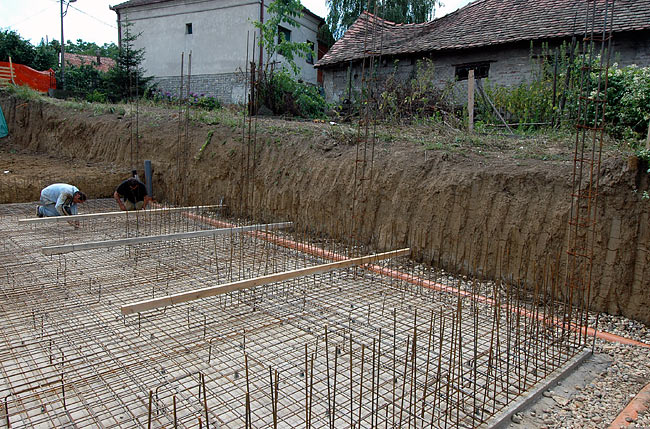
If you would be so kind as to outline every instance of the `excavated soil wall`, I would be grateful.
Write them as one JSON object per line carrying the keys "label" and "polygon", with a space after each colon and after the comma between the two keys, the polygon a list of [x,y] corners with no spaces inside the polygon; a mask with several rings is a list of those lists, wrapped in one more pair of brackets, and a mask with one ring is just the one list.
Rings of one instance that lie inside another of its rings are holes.
{"label": "excavated soil wall", "polygon": [[[362,173],[356,146],[336,138],[331,124],[299,123],[265,119],[258,124],[255,151],[247,151],[247,139],[242,136],[242,126],[228,121],[211,125],[191,121],[186,132],[174,111],[132,117],[67,108],[57,105],[2,96],[0,102],[11,132],[10,144],[23,151],[71,158],[71,169],[78,163],[109,163],[129,172],[136,160],[140,172],[143,159],[152,160],[154,171],[154,198],[182,204],[206,204],[224,201],[235,215],[263,215],[271,220],[292,220],[310,225],[314,229],[338,237],[345,229],[340,225],[357,225],[354,237],[381,250],[409,246],[417,257],[434,260],[449,269],[471,270],[488,276],[521,279],[543,276],[545,266],[550,276],[556,261],[565,261],[567,219],[570,208],[572,162],[554,162],[534,160],[515,160],[497,156],[480,158],[442,151],[424,151],[411,143],[377,143],[372,152],[373,166]],[[602,164],[597,230],[595,236],[591,299],[592,308],[650,323],[650,232],[649,223],[650,201],[641,198],[649,179],[644,167],[632,168],[625,158],[605,158]],[[109,196],[116,182],[108,171],[101,181],[88,181],[86,192],[92,197]],[[136,132],[140,137],[134,146]]]}

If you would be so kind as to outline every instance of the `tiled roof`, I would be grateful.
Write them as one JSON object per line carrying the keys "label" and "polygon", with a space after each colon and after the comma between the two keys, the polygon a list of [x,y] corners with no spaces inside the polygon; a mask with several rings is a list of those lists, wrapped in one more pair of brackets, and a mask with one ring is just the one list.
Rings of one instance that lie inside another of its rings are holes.
{"label": "tiled roof", "polygon": [[78,67],[82,65],[92,65],[96,69],[103,72],[107,72],[109,70],[115,65],[115,61],[111,58],[107,57],[100,57],[100,62],[98,65],[96,56],[76,54],[70,54],[66,53],[64,59],[65,57],[65,63],[71,65]]}
{"label": "tiled roof", "polygon": [[[365,12],[355,22],[340,40],[336,42],[325,56],[317,62],[316,67],[329,65],[362,58],[365,52],[375,52],[384,55],[395,55],[481,47],[515,42],[568,37],[574,34],[584,34],[586,25],[587,5],[594,5],[594,1],[582,0],[476,0],[468,5],[444,17],[420,24],[396,24]],[[615,4],[613,30],[617,32],[650,29],[650,0],[617,0]],[[598,22],[603,22],[604,0],[596,0]]]}

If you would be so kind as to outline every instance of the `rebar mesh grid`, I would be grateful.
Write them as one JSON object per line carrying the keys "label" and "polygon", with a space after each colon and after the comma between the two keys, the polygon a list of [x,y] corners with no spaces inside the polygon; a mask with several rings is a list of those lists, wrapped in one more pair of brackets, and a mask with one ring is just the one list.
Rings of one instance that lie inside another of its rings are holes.
{"label": "rebar mesh grid", "polygon": [[[4,403],[0,424],[12,427],[199,427],[200,423],[216,427],[480,427],[580,352],[574,333],[557,321],[564,310],[552,300],[553,276],[546,276],[533,300],[526,303],[513,285],[441,276],[429,270],[414,271],[408,260],[383,261],[380,269],[349,268],[248,289],[126,317],[120,314],[120,306],[139,300],[325,263],[331,261],[266,240],[264,234],[246,233],[83,251],[46,258],[39,249],[46,245],[211,228],[215,213],[166,214],[82,222],[78,228],[69,224],[22,226],[16,219],[31,216],[33,204],[0,205],[0,233],[2,237],[0,285],[2,330],[0,345],[0,394]],[[86,211],[112,211],[111,201],[89,201]],[[321,241],[319,245],[342,254],[351,253],[347,246]],[[295,231],[282,237],[307,242],[307,234]],[[406,270],[406,276],[391,275]]]}

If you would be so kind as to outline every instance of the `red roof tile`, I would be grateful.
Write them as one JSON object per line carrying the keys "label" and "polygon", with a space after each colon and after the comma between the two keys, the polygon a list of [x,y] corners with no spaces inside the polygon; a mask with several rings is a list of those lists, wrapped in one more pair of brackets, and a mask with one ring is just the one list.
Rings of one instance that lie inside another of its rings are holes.
{"label": "red roof tile", "polygon": [[107,72],[109,70],[115,65],[115,61],[111,58],[107,57],[100,57],[100,62],[98,65],[96,56],[76,54],[70,54],[66,53],[64,58],[66,65],[70,65],[78,67],[82,65],[92,65],[96,69],[103,72]]}
{"label": "red roof tile", "polygon": [[[526,41],[569,37],[574,34],[584,34],[586,26],[587,5],[594,6],[594,1],[580,0],[478,0],[444,17],[420,24],[396,24],[365,12],[355,22],[340,40],[336,42],[325,56],[317,62],[316,67],[325,66],[362,58],[373,52],[389,55],[395,55],[470,48]],[[614,32],[643,30],[650,30],[650,0],[617,0],[615,4],[613,28]],[[594,0],[597,7],[597,22],[602,22],[605,0]]]}

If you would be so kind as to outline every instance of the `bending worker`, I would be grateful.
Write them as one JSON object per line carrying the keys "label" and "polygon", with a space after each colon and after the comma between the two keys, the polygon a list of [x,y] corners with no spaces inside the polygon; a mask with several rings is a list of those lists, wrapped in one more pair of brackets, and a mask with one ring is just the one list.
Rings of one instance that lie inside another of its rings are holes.
{"label": "bending worker", "polygon": [[122,211],[127,211],[144,209],[152,199],[147,193],[145,185],[136,178],[132,177],[123,181],[116,189],[113,195],[118,205]]}
{"label": "bending worker", "polygon": [[61,183],[57,183],[48,186],[41,191],[40,201],[37,207],[37,217],[67,216],[79,214],[77,205],[86,201],[86,195],[76,187],[72,185]]}

